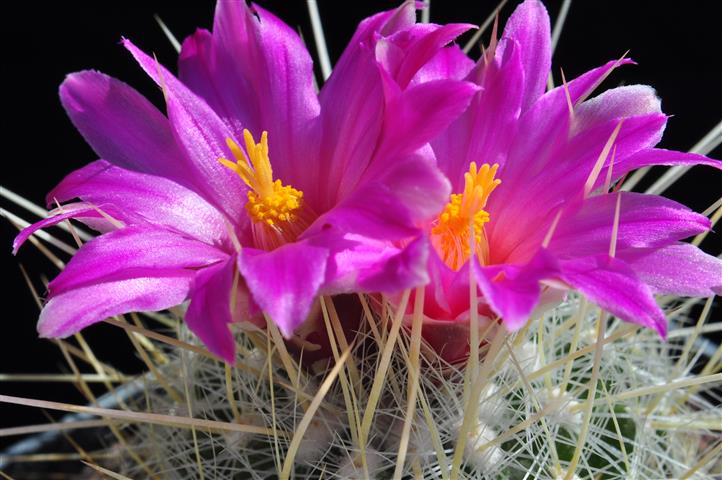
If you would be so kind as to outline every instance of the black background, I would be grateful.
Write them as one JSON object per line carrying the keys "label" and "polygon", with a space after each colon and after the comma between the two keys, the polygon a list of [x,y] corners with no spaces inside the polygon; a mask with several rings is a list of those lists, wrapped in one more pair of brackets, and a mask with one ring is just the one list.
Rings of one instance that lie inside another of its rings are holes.
{"label": "black background", "polygon": [[[2,109],[0,115],[2,138],[0,184],[41,205],[45,194],[66,174],[97,158],[63,114],[56,92],[66,73],[95,68],[132,84],[161,107],[161,94],[118,43],[123,35],[148,52],[155,52],[160,62],[173,69],[177,56],[152,16],[157,13],[181,41],[198,27],[211,28],[213,9],[212,2],[18,2],[3,6],[2,47]],[[643,83],[654,86],[663,100],[663,110],[672,116],[661,147],[686,151],[722,119],[722,34],[716,2],[670,2],[609,0],[602,2],[573,2],[554,60],[555,78],[562,66],[568,79],[629,51],[638,66],[628,66],[615,73],[606,85]],[[42,275],[52,278],[58,270],[29,244],[14,258],[9,249],[16,230],[0,219],[0,262],[3,281],[0,296],[0,373],[53,373],[67,368],[55,344],[37,339],[35,329],[38,310],[17,265],[25,266],[42,296]],[[332,60],[337,59],[359,20],[381,8],[394,8],[398,1],[319,1]],[[722,174],[700,166],[665,194],[701,212],[720,197]],[[83,332],[100,358],[131,374],[141,369],[124,334],[107,325],[96,325]],[[481,23],[494,8],[496,1],[444,2],[437,0],[432,3],[432,21]],[[84,404],[84,398],[69,384],[0,383],[0,393]],[[316,59],[311,28],[304,1],[266,1],[261,4],[301,31]],[[37,409],[0,405],[0,428],[48,421]],[[712,233],[702,247],[715,254],[722,250],[720,235]],[[501,12],[502,25],[517,3],[512,0]],[[553,23],[561,1],[547,2]],[[0,205],[16,213],[21,212],[0,198]],[[719,148],[709,156],[720,158]],[[0,446],[13,439],[0,438]]]}

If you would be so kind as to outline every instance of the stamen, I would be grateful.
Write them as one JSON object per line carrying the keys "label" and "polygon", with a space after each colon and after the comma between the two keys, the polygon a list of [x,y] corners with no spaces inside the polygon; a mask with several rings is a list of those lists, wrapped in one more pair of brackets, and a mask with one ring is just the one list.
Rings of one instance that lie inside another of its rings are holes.
{"label": "stamen", "polygon": [[470,240],[472,227],[475,251],[484,263],[488,258],[488,248],[483,225],[490,220],[488,212],[484,210],[490,194],[502,181],[495,178],[498,168],[498,164],[492,165],[484,164],[477,170],[476,162],[471,162],[469,171],[464,175],[465,184],[463,193],[451,194],[450,201],[439,216],[432,229],[432,243],[441,257],[450,268],[457,270],[468,260],[471,254],[471,247]]}
{"label": "stamen", "polygon": [[220,163],[237,173],[250,189],[247,193],[247,201],[245,208],[253,223],[253,234],[258,247],[269,250],[296,239],[312,221],[312,216],[307,208],[303,208],[303,193],[289,185],[283,185],[280,179],[274,180],[269,155],[267,131],[263,131],[260,142],[256,144],[252,134],[245,128],[243,133],[247,156],[235,141],[227,137],[226,142],[235,159],[235,162],[223,158],[219,159]]}

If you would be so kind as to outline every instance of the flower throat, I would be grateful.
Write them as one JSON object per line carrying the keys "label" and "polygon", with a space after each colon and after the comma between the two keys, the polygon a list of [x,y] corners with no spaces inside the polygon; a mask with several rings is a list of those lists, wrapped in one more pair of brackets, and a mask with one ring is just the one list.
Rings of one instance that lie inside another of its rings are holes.
{"label": "flower throat", "polygon": [[219,159],[220,163],[237,173],[249,188],[245,208],[252,222],[252,231],[256,247],[266,250],[272,250],[286,243],[293,242],[312,223],[312,213],[304,206],[303,193],[289,185],[284,185],[280,179],[274,179],[269,156],[267,131],[262,132],[260,142],[256,143],[251,133],[245,128],[243,134],[248,158],[232,138],[227,138],[226,142],[234,157],[235,162],[223,158]]}
{"label": "flower throat", "polygon": [[433,245],[440,257],[450,268],[457,270],[469,260],[472,250],[471,236],[473,227],[473,244],[475,253],[479,256],[481,262],[485,264],[488,259],[488,246],[484,226],[490,219],[489,214],[484,209],[491,193],[502,181],[495,178],[499,164],[492,165],[484,164],[477,170],[476,162],[471,162],[469,171],[464,174],[465,185],[462,193],[451,194],[449,201],[433,225],[431,239]]}

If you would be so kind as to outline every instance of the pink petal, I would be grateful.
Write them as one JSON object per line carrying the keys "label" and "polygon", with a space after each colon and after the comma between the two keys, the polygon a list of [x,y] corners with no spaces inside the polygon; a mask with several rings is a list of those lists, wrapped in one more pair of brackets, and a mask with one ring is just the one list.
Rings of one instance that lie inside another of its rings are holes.
{"label": "pink petal", "polygon": [[679,243],[659,249],[642,249],[618,252],[618,256],[627,262],[643,282],[650,286],[654,293],[706,297],[717,295],[722,295],[722,259],[706,254],[696,247],[689,244]]}
{"label": "pink petal", "polygon": [[334,90],[344,84],[345,80],[339,80],[344,74],[345,69],[354,64],[360,51],[374,45],[379,38],[392,35],[397,32],[405,30],[414,25],[416,20],[415,6],[410,2],[405,2],[396,9],[378,13],[365,19],[360,23],[335,66],[331,76],[324,85],[324,90],[329,89]]}
{"label": "pink petal", "polygon": [[[384,100],[379,71],[372,54],[369,50],[362,50],[356,56],[353,63],[339,64],[334,68],[334,73],[325,84],[320,94],[321,112],[314,134],[314,141],[318,146],[316,169],[310,169],[305,178],[301,178],[298,185],[313,206],[320,212],[324,212],[336,203],[342,194],[341,185],[345,177],[356,179],[365,171],[376,148],[383,123],[384,107]],[[348,179],[343,187],[348,188]]]}
{"label": "pink petal", "polygon": [[[560,86],[542,95],[519,119],[517,141],[513,143],[508,153],[508,160],[499,173],[505,185],[516,185],[529,178],[529,172],[541,172],[549,162],[548,149],[554,146],[566,144],[570,127],[569,114],[566,98],[566,91],[568,91],[573,106],[582,98],[588,95],[618,66],[634,62],[627,59],[608,62],[602,66],[592,70],[569,82],[566,87]],[[508,202],[507,195],[515,195],[520,191],[515,187],[506,193],[498,191],[491,197],[491,201]]]}
{"label": "pink petal", "polygon": [[377,47],[377,58],[385,70],[389,72],[400,88],[405,89],[423,66],[435,56],[437,52],[460,35],[475,26],[468,24],[449,24],[441,26],[430,24],[419,24],[394,34],[384,39],[379,40]]}
{"label": "pink petal", "polygon": [[210,351],[222,358],[231,365],[235,361],[235,344],[233,336],[228,325],[233,321],[231,309],[231,299],[236,257],[231,255],[225,262],[217,263],[198,272],[193,281],[189,294],[190,302],[185,316],[185,320],[188,326],[199,338]]}
{"label": "pink petal", "polygon": [[428,256],[428,242],[421,237],[402,248],[395,247],[386,242],[378,241],[359,235],[346,234],[334,238],[329,235],[322,242],[332,250],[329,258],[327,279],[322,289],[324,293],[335,294],[339,293],[360,292],[376,293],[374,292],[394,293],[428,283],[429,279],[426,269],[426,263]]}
{"label": "pink petal", "polygon": [[[645,85],[628,85],[607,90],[592,98],[576,106],[574,111],[575,115],[573,126],[575,132],[583,131],[609,120],[646,115],[654,113],[662,113],[660,100],[652,87]],[[662,131],[658,131],[657,140],[649,142],[657,143],[661,138]]]}
{"label": "pink petal", "polygon": [[517,7],[507,22],[502,37],[512,39],[519,43],[522,54],[522,60],[525,84],[522,105],[522,111],[526,110],[544,93],[551,65],[551,34],[548,14],[542,3],[537,0],[527,0]]}
{"label": "pink petal", "polygon": [[143,69],[164,91],[171,127],[176,140],[191,161],[183,166],[189,175],[196,179],[195,190],[231,219],[240,219],[245,215],[243,198],[246,187],[237,174],[220,164],[218,158],[233,158],[225,143],[225,139],[232,136],[230,129],[202,99],[198,97],[155,60],[144,53],[128,40],[124,38],[123,43]]}
{"label": "pink petal", "polygon": [[558,268],[553,258],[541,250],[527,265],[500,265],[482,266],[476,261],[472,262],[479,289],[483,294],[485,300],[502,320],[503,325],[510,331],[514,331],[524,326],[532,312],[539,302],[541,291],[539,281],[556,277],[558,273]]}
{"label": "pink petal", "polygon": [[598,255],[560,262],[561,274],[562,279],[596,303],[605,310],[624,320],[657,330],[662,337],[666,337],[667,323],[663,312],[656,303],[648,286],[643,283],[626,263],[606,255]]}
{"label": "pink petal", "polygon": [[225,259],[226,255],[214,248],[193,240],[186,239],[172,232],[145,227],[134,226],[117,230],[97,238],[83,245],[61,273],[48,285],[49,300],[41,312],[38,328],[41,336],[52,337],[67,336],[108,317],[135,311],[158,311],[180,304],[186,299],[196,269]]}
{"label": "pink petal", "polygon": [[[674,201],[657,196],[622,191],[620,203],[620,215],[616,245],[617,251],[629,248],[661,247],[708,230],[710,226],[709,219]],[[549,245],[549,250],[566,257],[601,254],[609,251],[617,199],[617,193],[588,198],[578,211],[562,217]]]}
{"label": "pink petal", "polygon": [[[667,117],[661,113],[659,101],[653,89],[646,86],[628,86],[610,90],[575,107],[573,120],[571,124],[564,97],[555,99],[555,109],[563,106],[564,111],[554,123],[535,116],[536,108],[522,118],[519,135],[509,155],[509,165],[502,169],[504,183],[514,189],[525,189],[536,186],[530,196],[536,196],[541,189],[537,178],[543,177],[564,183],[552,190],[544,189],[549,195],[563,196],[570,191],[582,188],[598,159],[600,152],[616,128],[624,121],[615,140],[615,162],[623,159],[643,149],[651,147],[660,141]],[[540,104],[552,108],[547,99],[551,92],[540,99]],[[576,79],[569,84],[570,93],[576,89]],[[611,151],[606,160],[605,166],[611,161]],[[535,127],[527,119],[539,121]]]}
{"label": "pink petal", "polygon": [[117,220],[123,219],[122,215],[109,205],[97,206],[80,202],[79,203],[66,205],[62,206],[62,214],[56,210],[50,213],[49,217],[39,221],[24,228],[13,241],[13,254],[17,254],[18,250],[30,236],[38,230],[53,226],[63,221],[71,219],[76,219],[85,223],[97,230],[106,231],[116,229],[103,215],[102,212]]}
{"label": "pink petal", "polygon": [[[530,176],[543,175],[558,186],[549,195],[556,196],[562,195],[567,191],[576,191],[582,188],[598,160],[601,150],[619,124],[623,119],[623,123],[614,143],[614,162],[621,162],[640,151],[655,146],[661,139],[668,118],[661,112],[659,100],[651,86],[632,85],[608,90],[598,96],[579,105],[575,110],[575,115],[568,134],[569,140],[560,148],[547,149],[544,155],[548,160],[545,165],[537,165],[541,170],[531,169]],[[607,167],[612,160],[611,152],[606,159],[596,183],[597,187],[603,185],[606,177]]]}
{"label": "pink petal", "polygon": [[[527,165],[528,169],[523,177],[510,178],[501,172],[502,184],[491,197],[487,209],[495,221],[489,228],[489,237],[495,237],[498,232],[508,238],[510,228],[518,225],[517,218],[523,212],[536,211],[535,219],[542,219],[551,212],[555,213],[558,206],[571,198],[581,196],[586,183],[605,144],[619,123],[617,118],[576,135],[568,140],[554,140],[547,150],[537,154],[537,159],[546,159],[546,165]],[[659,114],[652,114],[627,118],[620,129],[615,143],[616,155],[623,158],[647,147],[658,139],[658,133],[666,121],[666,116]],[[596,181],[597,185],[604,184],[607,171],[606,164],[601,170]],[[509,163],[521,163],[522,159],[510,157]],[[530,229],[545,229],[537,225],[526,225]],[[608,165],[612,158],[611,153],[604,162]],[[519,232],[523,238],[525,232]]]}
{"label": "pink petal", "polygon": [[184,170],[178,168],[179,162],[183,162],[183,155],[177,146],[167,118],[139,93],[121,81],[95,71],[83,71],[69,75],[60,87],[60,99],[67,113],[75,126],[100,157],[122,167],[168,177],[180,181],[185,184],[193,184],[191,175],[186,176]]}
{"label": "pink petal", "polygon": [[413,85],[426,82],[433,80],[446,79],[461,80],[465,79],[474,66],[474,62],[464,53],[458,45],[453,44],[438,51],[416,74],[410,83]]}
{"label": "pink petal", "polygon": [[[178,60],[178,78],[197,95],[205,100],[221,119],[227,123],[238,138],[242,138],[242,128],[251,126],[247,115],[253,109],[245,107],[240,103],[241,97],[238,92],[242,86],[235,89],[229,88],[231,82],[225,82],[223,76],[219,73],[221,69],[216,59],[217,54],[211,32],[199,28],[183,41]],[[235,74],[235,70],[231,70],[229,74]]]}
{"label": "pink petal", "polygon": [[247,128],[258,137],[264,129],[269,132],[269,149],[275,172],[280,178],[292,180],[305,165],[306,131],[309,121],[318,116],[319,106],[314,85],[312,61],[296,31],[267,11],[256,5],[250,7],[241,1],[226,1],[217,3],[212,35],[204,31],[199,31],[185,42],[180,57],[180,77],[220,115],[232,127],[237,138],[242,138],[242,128]]}
{"label": "pink petal", "polygon": [[[430,280],[425,290],[424,313],[427,317],[445,322],[468,322],[470,305],[469,284],[470,279],[469,270],[469,262],[465,263],[458,271],[450,269],[439,256],[436,251],[432,248],[429,254],[427,267]],[[489,313],[488,307],[482,296],[479,294],[479,311],[486,309],[485,313]]]}
{"label": "pink petal", "polygon": [[627,173],[638,168],[654,165],[664,165],[668,166],[683,165],[687,166],[704,165],[722,170],[722,161],[709,158],[698,154],[673,151],[663,149],[649,148],[640,151],[626,158],[614,162],[612,176],[615,180],[621,177]]}
{"label": "pink petal", "polygon": [[405,3],[395,10],[379,13],[361,22],[348,45],[335,65],[331,75],[324,84],[319,94],[321,112],[313,134],[313,140],[318,146],[318,150],[314,155],[317,167],[298,177],[298,187],[319,213],[326,211],[338,201],[340,186],[345,174],[357,180],[367,166],[377,144],[383,118],[384,100],[378,66],[374,53],[375,45],[379,38],[407,28],[415,23],[415,7],[410,3]]}
{"label": "pink petal", "polygon": [[[316,226],[330,224],[342,230],[377,238],[395,239],[416,235],[419,224],[438,212],[448,200],[449,188],[448,183],[436,168],[430,151],[426,148],[413,153],[463,112],[477,87],[467,83],[441,80],[413,86],[403,92],[395,91],[385,107],[376,112],[383,115],[384,130],[379,145],[371,145],[362,134],[354,129],[365,122],[349,124],[359,136],[357,143],[350,137],[344,138],[340,147],[341,151],[327,160],[338,159],[337,163],[346,165],[345,169],[337,168],[336,173],[341,176],[339,187],[340,202],[318,220]],[[338,155],[351,147],[350,158]],[[381,128],[378,119],[367,119]],[[319,182],[330,181],[324,177]],[[361,151],[356,145],[364,145]]]}
{"label": "pink petal", "polygon": [[[530,234],[544,235],[561,204],[568,203],[569,199],[580,196],[604,146],[614,131],[622,124],[614,143],[614,160],[623,159],[658,142],[667,119],[659,111],[659,103],[653,90],[643,86],[631,86],[614,89],[578,106],[572,124],[567,115],[561,122],[564,126],[541,123],[539,129],[548,129],[546,143],[537,145],[534,153],[528,151],[524,132],[520,131],[507,161],[500,173],[502,184],[490,199],[487,209],[494,220],[486,231],[492,244],[502,242],[507,245],[507,252],[497,252],[497,261],[508,261],[509,247],[528,242]],[[596,181],[596,186],[604,183],[608,164],[613,159],[610,151]],[[517,219],[531,211],[535,212],[531,221],[520,224]],[[520,158],[519,152],[533,156]]]}
{"label": "pink petal", "polygon": [[387,258],[382,262],[377,260],[370,269],[360,271],[358,282],[359,291],[372,292],[393,293],[427,284],[429,279],[425,266],[428,258],[429,250],[428,241],[423,237],[419,237],[406,246],[394,255]]}
{"label": "pink petal", "polygon": [[290,337],[296,328],[306,320],[314,300],[325,279],[326,266],[329,253],[328,249],[314,246],[304,242],[296,242],[287,244],[270,252],[253,251],[246,248],[238,260],[238,266],[255,301],[280,329],[284,336]]}
{"label": "pink petal", "polygon": [[413,86],[403,91],[388,92],[395,87],[389,84],[391,79],[384,78],[387,94],[387,100],[384,116],[384,128],[378,149],[374,156],[375,164],[366,175],[373,175],[393,156],[409,154],[437,136],[466,110],[473,96],[479,91],[479,87],[469,82],[461,82],[453,80],[437,80]]}
{"label": "pink petal", "polygon": [[514,138],[521,109],[524,81],[519,45],[512,40],[501,40],[510,44],[503,52],[503,56],[499,51],[488,65],[481,61],[468,77],[478,83],[481,89],[475,96],[466,112],[438,137],[431,142],[440,167],[451,181],[455,192],[463,190],[463,176],[468,170],[471,162],[484,163],[504,165],[508,151]]}
{"label": "pink petal", "polygon": [[53,338],[66,337],[92,324],[113,316],[136,311],[146,312],[163,310],[182,303],[185,299],[194,273],[190,270],[167,268],[158,268],[145,271],[142,275],[107,281],[97,279],[97,283],[90,283],[54,296],[45,305],[41,313],[37,328],[40,336]]}
{"label": "pink petal", "polygon": [[[355,188],[363,175],[369,175],[377,158],[384,166],[395,163],[394,156],[407,154],[420,147],[444,128],[465,108],[474,87],[447,80],[425,87],[417,84],[406,92],[407,81],[452,38],[468,26],[441,27],[430,25],[413,26],[412,6],[406,4],[394,13],[382,14],[363,22],[320,93],[321,113],[315,134],[319,148],[317,169],[304,180],[311,192],[311,201],[322,213]],[[392,60],[383,57],[384,46],[402,52]]]}
{"label": "pink petal", "polygon": [[448,199],[449,185],[445,178],[436,168],[428,151],[404,157],[386,165],[387,172],[379,172],[377,176],[356,187],[352,194],[314,222],[304,235],[309,236],[331,226],[341,232],[355,233],[369,237],[388,240],[402,239],[418,234],[420,222],[437,213]]}
{"label": "pink petal", "polygon": [[47,195],[47,203],[64,202],[76,198],[99,205],[111,204],[117,210],[123,212],[122,220],[127,224],[149,223],[170,228],[186,234],[205,242],[219,245],[228,243],[228,229],[221,214],[196,193],[166,178],[136,172],[114,166],[104,160],[98,160],[70,174]]}
{"label": "pink petal", "polygon": [[83,245],[60,274],[50,283],[48,288],[52,296],[92,284],[133,278],[152,277],[157,270],[194,270],[217,262],[226,258],[227,254],[213,247],[195,240],[186,238],[174,232],[147,226],[133,226],[120,229],[98,237]]}

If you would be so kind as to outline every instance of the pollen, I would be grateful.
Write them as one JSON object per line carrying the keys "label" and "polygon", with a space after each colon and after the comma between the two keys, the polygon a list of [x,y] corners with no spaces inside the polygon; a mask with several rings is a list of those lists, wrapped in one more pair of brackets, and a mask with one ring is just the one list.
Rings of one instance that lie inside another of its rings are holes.
{"label": "pollen", "polygon": [[491,165],[483,164],[478,170],[475,162],[471,162],[469,170],[464,176],[465,183],[463,192],[452,194],[449,201],[435,222],[432,228],[432,243],[444,262],[452,269],[457,270],[471,257],[473,245],[475,253],[483,260],[489,255],[484,226],[490,219],[489,213],[484,209],[491,193],[500,184],[502,180],[494,178],[498,169],[498,164]]}
{"label": "pollen", "polygon": [[309,224],[308,213],[304,207],[303,192],[283,183],[280,179],[274,179],[269,155],[268,140],[268,133],[263,130],[259,144],[256,143],[251,133],[245,128],[243,132],[247,156],[234,140],[227,138],[226,142],[234,157],[235,162],[224,158],[219,159],[220,163],[237,173],[249,188],[247,195],[246,211],[253,223],[253,233],[258,247],[270,250],[295,239]]}
{"label": "pollen", "polygon": [[280,222],[289,222],[294,220],[295,216],[294,212],[300,208],[303,194],[299,191],[290,186],[284,186],[279,179],[273,182],[273,193],[269,196],[264,196],[259,194],[254,191],[249,191],[247,194],[248,201],[246,205],[246,209],[252,219],[258,222],[264,222],[270,226]]}

